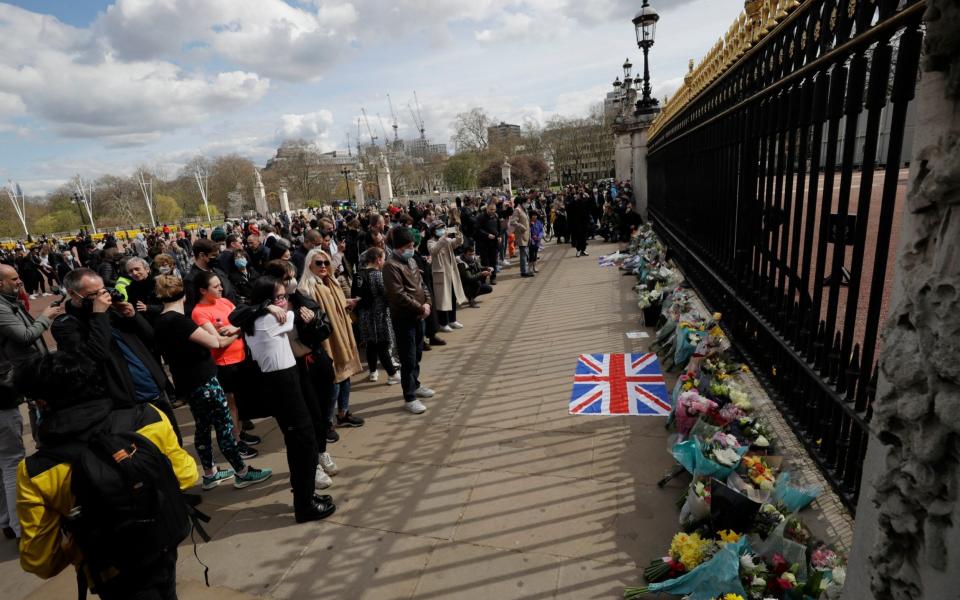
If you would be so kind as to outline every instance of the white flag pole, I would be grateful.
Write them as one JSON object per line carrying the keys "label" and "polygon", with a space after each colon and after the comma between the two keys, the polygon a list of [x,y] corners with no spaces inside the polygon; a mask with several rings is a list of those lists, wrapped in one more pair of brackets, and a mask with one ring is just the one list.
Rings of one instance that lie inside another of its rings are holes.
{"label": "white flag pole", "polygon": [[30,236],[26,222],[25,207],[25,201],[19,185],[9,181],[9,186],[6,190],[8,196],[12,204],[25,232],[25,236]]}
{"label": "white flag pole", "polygon": [[207,187],[208,177],[205,169],[202,168],[198,163],[195,167],[195,177],[204,205],[208,222],[212,221],[209,209],[207,193]]}
{"label": "white flag pole", "polygon": [[153,196],[152,181],[146,181],[143,172],[139,170],[138,174],[139,184],[147,206],[152,227],[156,228],[157,224],[154,213],[153,206]]}
{"label": "white flag pole", "polygon": [[90,221],[92,232],[94,234],[98,233],[92,213],[92,198],[93,190],[92,186],[85,186],[81,176],[77,175],[76,189],[82,200]]}

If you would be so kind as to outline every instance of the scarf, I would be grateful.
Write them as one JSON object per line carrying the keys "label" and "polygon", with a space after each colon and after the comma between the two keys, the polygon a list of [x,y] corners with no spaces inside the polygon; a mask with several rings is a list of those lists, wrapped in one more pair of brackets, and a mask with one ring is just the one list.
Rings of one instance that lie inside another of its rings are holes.
{"label": "scarf", "polygon": [[322,344],[324,349],[333,362],[335,373],[335,382],[341,382],[362,370],[357,347],[353,332],[351,319],[346,307],[346,299],[336,280],[331,277],[326,277],[326,285],[317,282],[311,291],[310,297],[317,302],[329,318],[332,326],[332,333]]}

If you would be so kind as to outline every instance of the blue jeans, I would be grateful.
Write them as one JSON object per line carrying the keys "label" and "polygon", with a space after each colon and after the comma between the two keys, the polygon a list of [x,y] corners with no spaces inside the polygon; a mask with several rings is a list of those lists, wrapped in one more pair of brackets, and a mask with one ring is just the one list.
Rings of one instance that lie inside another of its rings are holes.
{"label": "blue jeans", "polygon": [[398,319],[394,317],[392,321],[399,360],[401,364],[401,385],[405,402],[411,402],[416,400],[415,391],[420,387],[419,374],[424,343],[424,324],[422,320],[405,318]]}
{"label": "blue jeans", "polygon": [[[335,399],[337,411],[339,413],[346,414],[349,410],[349,400],[351,388],[351,380],[348,378],[343,381],[333,384],[332,398]],[[331,422],[333,417],[331,413]]]}
{"label": "blue jeans", "polygon": [[509,234],[505,230],[500,237],[499,250],[498,248],[499,255],[499,259],[502,263],[506,258],[506,253],[508,246],[508,240]]}
{"label": "blue jeans", "polygon": [[519,255],[520,271],[522,275],[528,273],[528,255],[529,247],[520,245],[517,248]]}

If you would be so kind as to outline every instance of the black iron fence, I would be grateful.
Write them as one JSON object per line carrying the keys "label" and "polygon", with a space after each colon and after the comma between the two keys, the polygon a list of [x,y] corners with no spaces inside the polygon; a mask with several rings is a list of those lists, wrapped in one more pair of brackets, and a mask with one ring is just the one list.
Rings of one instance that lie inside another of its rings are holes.
{"label": "black iron fence", "polygon": [[878,330],[885,315],[897,224],[905,193],[904,146],[908,109],[916,86],[922,34],[923,0],[806,0],[658,130],[648,147],[650,212],[654,224],[708,303],[724,313],[730,334],[846,505],[855,511],[875,389]]}

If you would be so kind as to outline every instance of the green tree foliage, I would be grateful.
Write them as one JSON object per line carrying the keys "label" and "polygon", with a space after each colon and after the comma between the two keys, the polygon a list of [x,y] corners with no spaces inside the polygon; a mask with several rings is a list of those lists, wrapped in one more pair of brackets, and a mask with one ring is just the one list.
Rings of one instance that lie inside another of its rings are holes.
{"label": "green tree foliage", "polygon": [[443,170],[443,175],[444,181],[449,189],[454,190],[467,190],[474,189],[477,185],[477,181],[479,173],[479,164],[478,157],[472,153],[461,153],[455,155],[447,160]]}
{"label": "green tree foliage", "polygon": [[155,215],[158,223],[173,223],[178,221],[183,217],[184,213],[183,209],[172,196],[164,195],[158,195],[154,197],[155,209]]}

